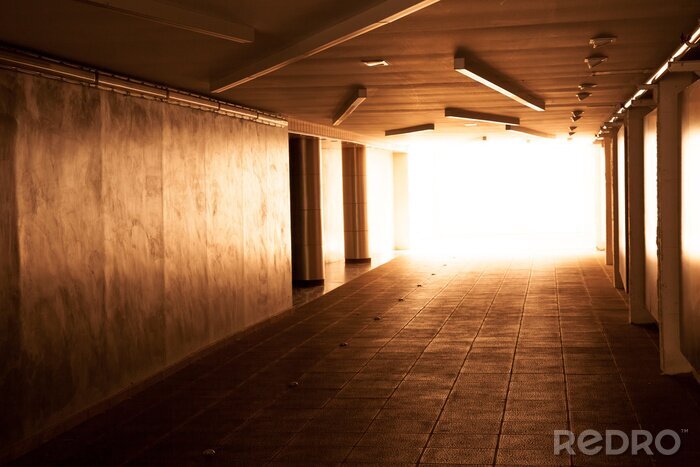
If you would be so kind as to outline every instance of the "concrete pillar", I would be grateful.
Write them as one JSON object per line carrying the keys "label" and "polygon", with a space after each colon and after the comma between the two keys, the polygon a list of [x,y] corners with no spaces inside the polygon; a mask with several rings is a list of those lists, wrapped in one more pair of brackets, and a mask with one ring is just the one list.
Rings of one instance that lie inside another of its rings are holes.
{"label": "concrete pillar", "polygon": [[[611,158],[611,188],[612,234],[612,247],[613,281],[615,288],[623,289],[624,287],[620,273],[620,236],[619,234],[620,224],[623,220],[619,211],[619,185],[620,181],[618,175],[618,162],[617,139],[618,128],[605,138],[606,150],[610,152]],[[611,147],[607,148],[608,144]]]}
{"label": "concrete pillar", "polygon": [[629,247],[627,252],[628,264],[629,321],[634,324],[643,324],[656,322],[647,309],[645,297],[646,290],[645,277],[646,250],[645,235],[644,173],[644,117],[650,109],[643,107],[634,107],[627,110],[625,125],[627,132],[626,144],[627,154],[626,160],[627,188],[628,243]]}
{"label": "concrete pillar", "polygon": [[605,206],[606,250],[606,265],[613,265],[613,251],[614,253],[613,238],[614,235],[613,228],[613,160],[612,149],[613,145],[611,136],[605,136],[603,142],[604,157],[605,159],[605,197],[606,195]]}
{"label": "concrete pillar", "polygon": [[398,250],[404,250],[409,248],[410,240],[409,197],[408,174],[408,154],[401,152],[393,152],[393,159],[394,213],[394,247]]}
{"label": "concrete pillar", "polygon": [[345,258],[347,263],[371,262],[370,252],[367,205],[366,154],[366,146],[344,142],[342,148],[343,176],[343,200],[345,243]]}
{"label": "concrete pillar", "polygon": [[666,374],[674,374],[692,371],[691,367],[681,352],[680,343],[680,227],[680,201],[681,122],[679,94],[696,79],[693,73],[671,73],[660,81],[658,87],[657,154],[658,160],[657,173],[658,195],[658,294],[661,369]]}
{"label": "concrete pillar", "polygon": [[289,143],[290,159],[291,222],[292,240],[292,278],[295,285],[300,286],[316,286],[324,283],[324,268],[322,234],[321,188],[320,153],[320,142],[318,138],[295,135],[291,135]]}

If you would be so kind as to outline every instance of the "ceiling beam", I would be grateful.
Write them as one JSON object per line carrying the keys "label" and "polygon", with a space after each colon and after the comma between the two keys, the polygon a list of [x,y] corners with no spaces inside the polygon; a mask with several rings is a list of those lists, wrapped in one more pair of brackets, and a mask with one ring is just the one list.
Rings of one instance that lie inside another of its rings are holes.
{"label": "ceiling beam", "polygon": [[251,27],[215,17],[172,6],[151,0],[73,0],[75,1],[129,16],[181,29],[238,43],[250,43],[254,41],[255,30]]}
{"label": "ceiling beam", "polygon": [[362,12],[331,26],[316,32],[297,42],[281,49],[259,60],[226,75],[212,80],[210,88],[213,93],[220,93],[278,70],[286,66],[321,52],[349,40],[393,22],[438,2],[440,0],[384,0]]}

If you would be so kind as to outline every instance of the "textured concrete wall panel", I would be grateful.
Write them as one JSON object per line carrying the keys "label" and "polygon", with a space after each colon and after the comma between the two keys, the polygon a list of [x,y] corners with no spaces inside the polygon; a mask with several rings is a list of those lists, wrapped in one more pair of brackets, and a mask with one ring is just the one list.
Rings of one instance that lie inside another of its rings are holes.
{"label": "textured concrete wall panel", "polygon": [[0,333],[0,400],[6,401],[0,420],[2,448],[69,418],[189,355],[291,306],[291,254],[287,131],[189,109],[0,70],[0,228],[1,304]]}

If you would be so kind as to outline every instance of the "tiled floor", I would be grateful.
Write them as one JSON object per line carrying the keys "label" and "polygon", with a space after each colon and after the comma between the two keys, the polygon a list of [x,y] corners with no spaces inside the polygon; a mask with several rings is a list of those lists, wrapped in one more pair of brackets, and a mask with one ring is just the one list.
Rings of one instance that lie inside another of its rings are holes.
{"label": "tiled floor", "polygon": [[[689,377],[666,377],[659,374],[655,329],[627,325],[624,300],[612,286],[598,256],[577,258],[496,263],[449,260],[445,262],[402,257],[371,271],[194,364],[106,414],[93,419],[21,460],[30,465],[222,465],[446,464],[700,465],[700,414],[698,385]],[[673,456],[553,456],[553,429],[618,429],[628,432],[641,427],[655,432],[668,427],[680,431],[683,445],[680,454]]]}
{"label": "tiled floor", "polygon": [[293,302],[294,306],[298,306],[320,297],[367,272],[378,267],[394,258],[395,254],[381,256],[376,256],[368,263],[347,263],[343,260],[325,264],[325,280],[323,285],[311,287],[295,287],[293,290]]}

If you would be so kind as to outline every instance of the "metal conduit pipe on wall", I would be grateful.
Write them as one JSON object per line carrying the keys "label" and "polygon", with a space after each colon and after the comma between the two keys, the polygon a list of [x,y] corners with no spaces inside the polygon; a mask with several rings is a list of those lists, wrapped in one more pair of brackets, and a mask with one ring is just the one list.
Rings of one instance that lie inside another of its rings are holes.
{"label": "metal conduit pipe on wall", "polygon": [[366,156],[366,148],[362,145],[344,142],[342,147],[344,228],[345,250],[346,263],[358,263],[371,261],[370,255],[367,206]]}
{"label": "metal conduit pipe on wall", "polygon": [[324,284],[324,268],[322,234],[320,153],[320,140],[314,137],[295,135],[290,135],[289,145],[290,157],[291,222],[292,238],[292,278],[295,285],[300,286],[315,286]]}

